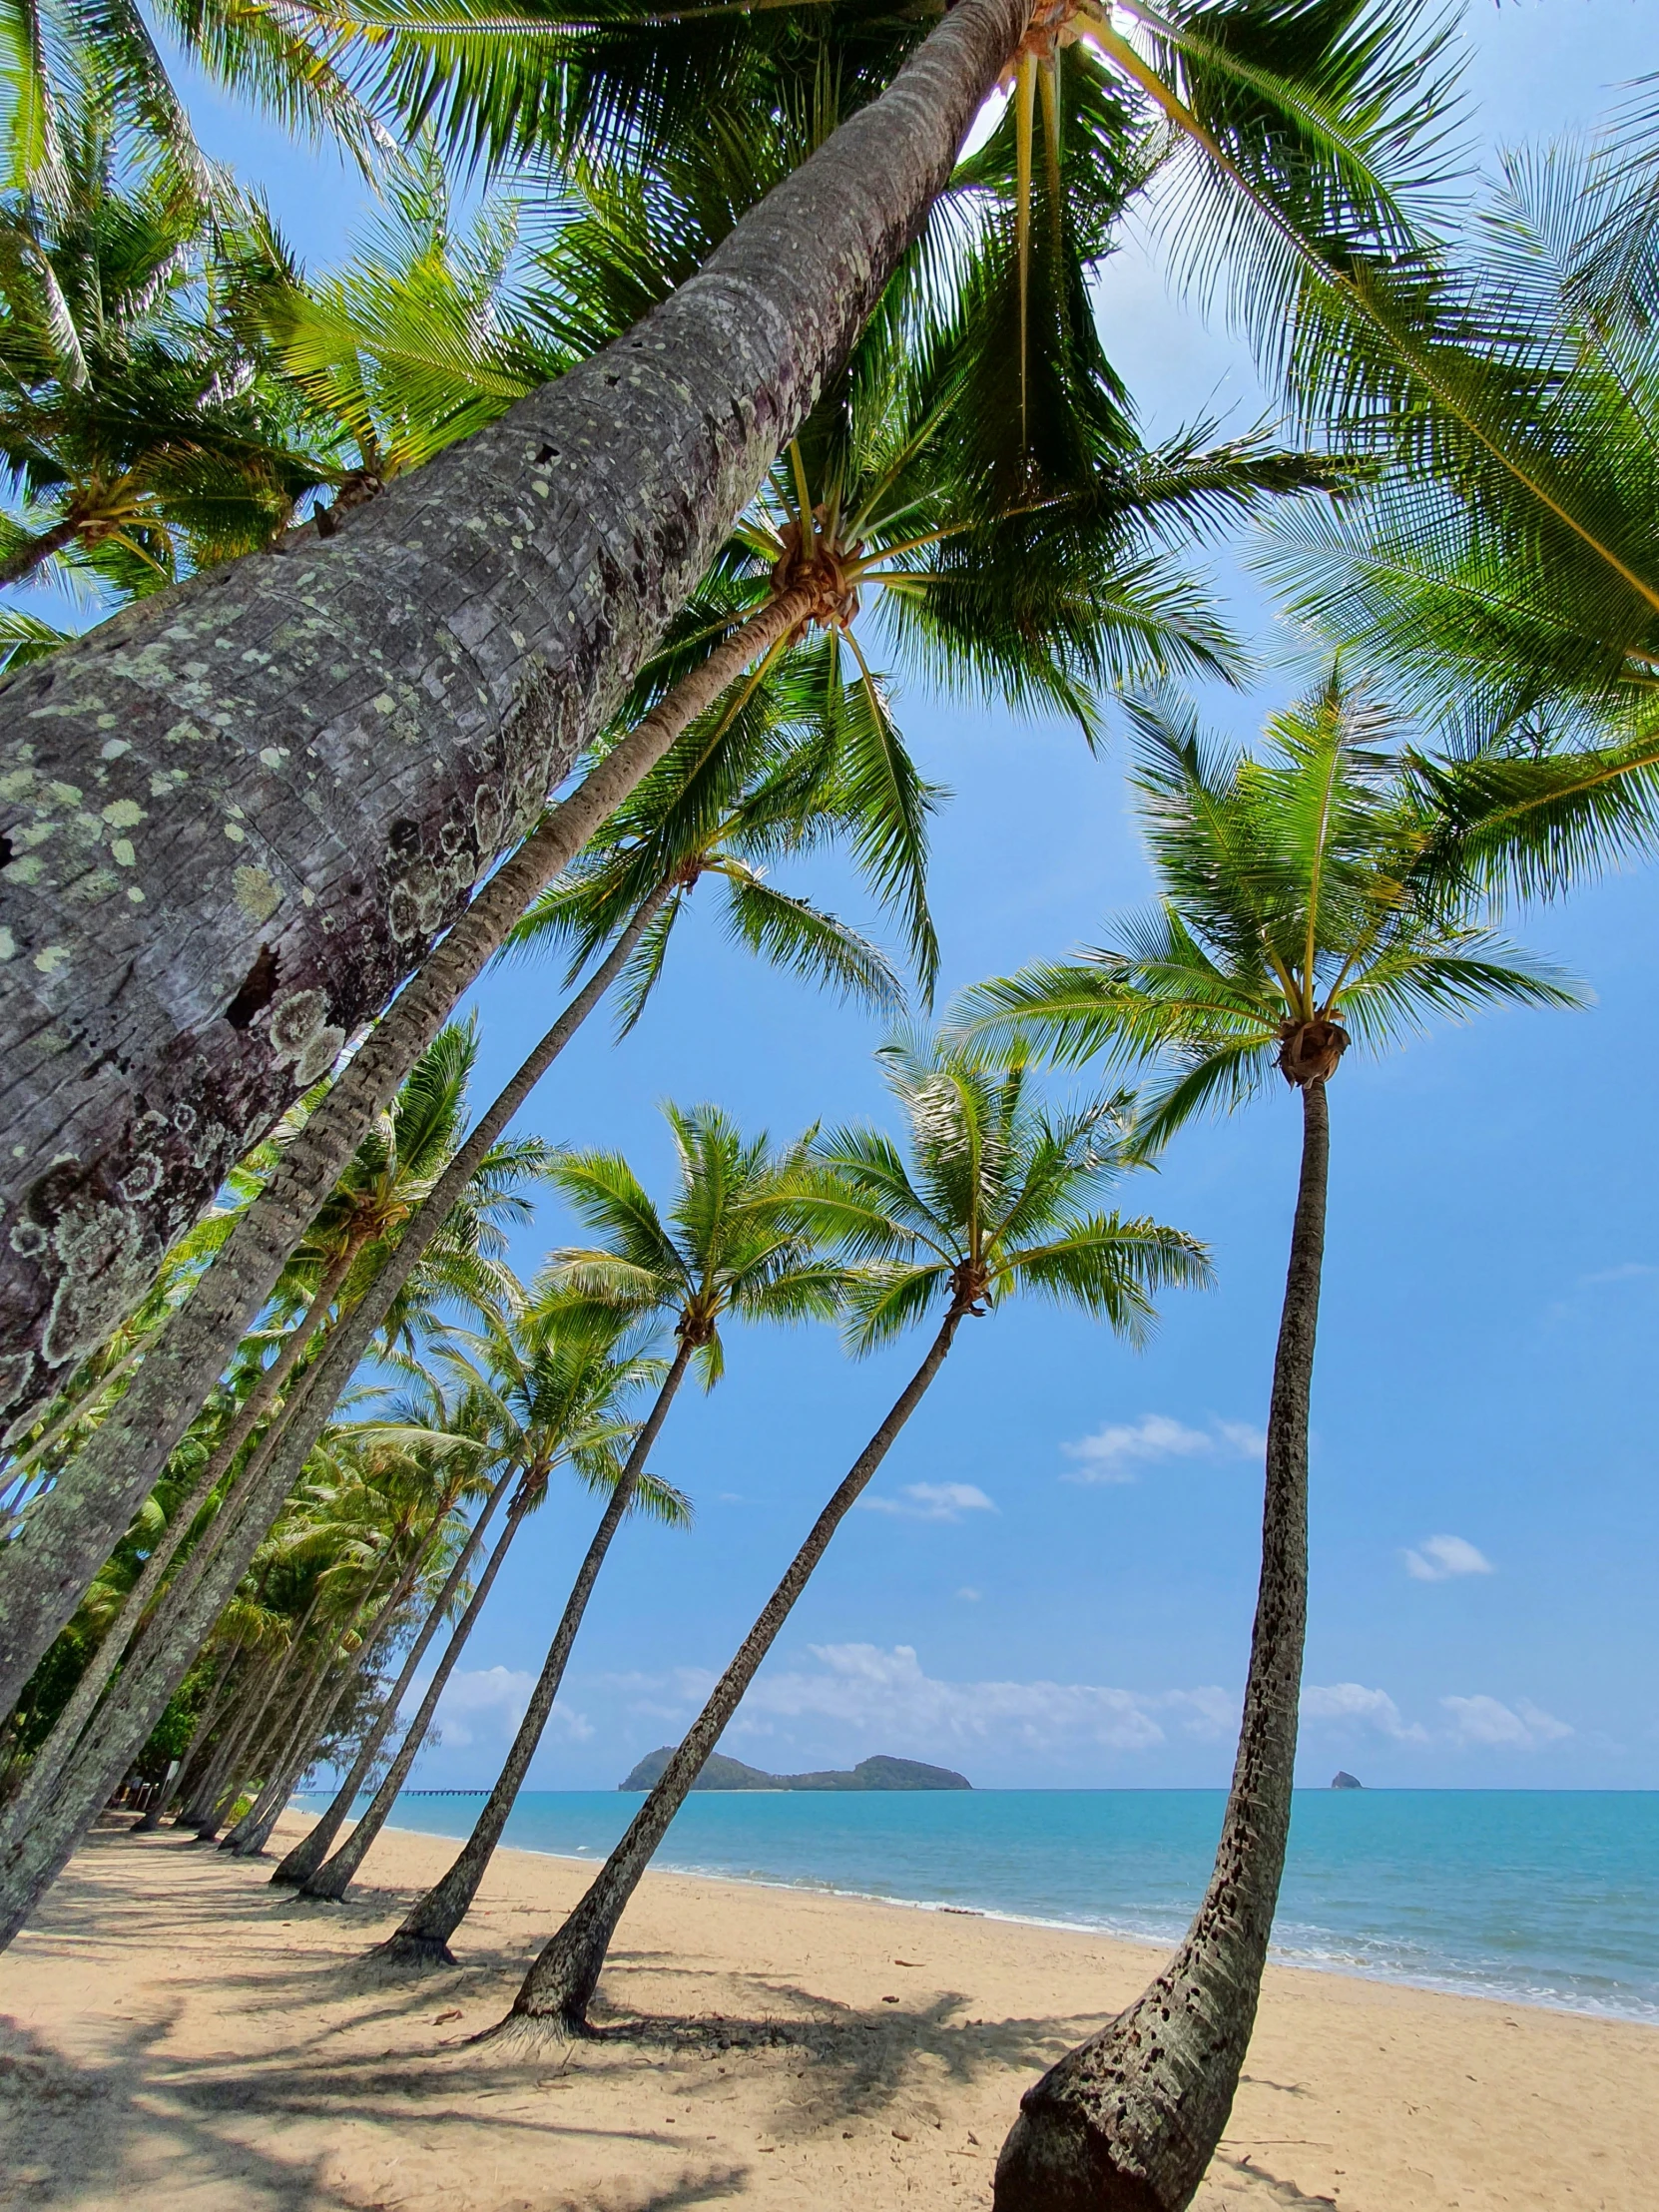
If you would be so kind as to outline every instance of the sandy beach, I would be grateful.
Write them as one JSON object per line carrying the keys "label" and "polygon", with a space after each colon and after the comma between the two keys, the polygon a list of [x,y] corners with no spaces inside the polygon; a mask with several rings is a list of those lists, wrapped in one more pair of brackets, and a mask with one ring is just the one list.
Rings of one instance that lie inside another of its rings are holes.
{"label": "sandy beach", "polygon": [[[468,2047],[466,2039],[502,2016],[525,1964],[586,1880],[578,1862],[499,1852],[450,1970],[395,1980],[362,1966],[362,1954],[454,1849],[443,1841],[388,1831],[370,1865],[377,1882],[341,1910],[302,1905],[269,1885],[270,1863],[238,1863],[161,1834],[133,1840],[114,1822],[96,1836],[0,1965],[0,2202],[184,2212],[651,2212],[718,2203],[862,2211],[989,2205],[993,2158],[1025,2084],[1143,1981],[1154,1954],[1094,1936],[736,1884],[649,1876],[623,1924],[595,2017],[620,2030],[590,2043]],[[1273,1968],[1231,2128],[1197,2203],[1209,2212],[1334,2205],[1357,2212],[1639,2211],[1659,2189],[1659,2029]]]}

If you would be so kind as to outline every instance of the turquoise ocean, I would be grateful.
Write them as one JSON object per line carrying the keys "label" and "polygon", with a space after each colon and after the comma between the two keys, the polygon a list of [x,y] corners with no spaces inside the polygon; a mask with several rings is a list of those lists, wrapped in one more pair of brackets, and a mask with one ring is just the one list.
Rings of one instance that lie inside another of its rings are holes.
{"label": "turquoise ocean", "polygon": [[[1402,1791],[1299,1792],[1276,1930],[1276,1955],[1285,1962],[1659,2024],[1659,1793]],[[1221,1791],[983,1791],[967,1793],[696,1793],[679,1814],[657,1859],[663,1869],[957,1910],[1168,1942],[1182,1934],[1208,1877],[1225,1801]],[[504,1834],[509,1846],[598,1862],[605,1857],[642,1800],[619,1793],[524,1792]],[[459,1840],[469,1832],[483,1796],[411,1791],[399,1798],[395,1826]]]}

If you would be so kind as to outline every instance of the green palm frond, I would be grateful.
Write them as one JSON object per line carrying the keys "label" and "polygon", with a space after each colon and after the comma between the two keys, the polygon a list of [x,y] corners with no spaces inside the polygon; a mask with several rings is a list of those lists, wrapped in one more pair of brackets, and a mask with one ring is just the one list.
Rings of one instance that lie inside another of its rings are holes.
{"label": "green palm frond", "polygon": [[[1270,1083],[1288,1039],[1313,1026],[1334,1023],[1377,1051],[1436,1018],[1461,1018],[1494,1003],[1565,1007],[1584,1003],[1582,987],[1491,935],[1470,912],[1474,825],[1490,820],[1495,792],[1462,764],[1429,761],[1391,745],[1391,724],[1372,697],[1334,674],[1319,692],[1270,720],[1262,749],[1240,754],[1205,737],[1191,711],[1143,701],[1133,787],[1164,899],[1157,908],[1124,924],[1115,945],[973,987],[953,1008],[950,1035],[1018,1066],[1034,1051],[1068,1063],[1090,1058],[1154,1071],[1134,1113],[1132,1153],[1148,1159],[1195,1113],[1230,1111]],[[1458,794],[1465,811],[1459,823],[1439,801]]]}

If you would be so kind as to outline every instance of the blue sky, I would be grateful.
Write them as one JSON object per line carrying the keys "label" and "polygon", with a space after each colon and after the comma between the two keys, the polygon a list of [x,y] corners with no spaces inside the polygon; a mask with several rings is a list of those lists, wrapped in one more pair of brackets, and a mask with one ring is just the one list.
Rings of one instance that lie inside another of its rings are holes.
{"label": "blue sky", "polygon": [[[1650,1157],[1656,1075],[1655,876],[1632,872],[1514,929],[1592,983],[1597,1003],[1581,1015],[1501,1014],[1375,1062],[1352,1053],[1334,1086],[1331,1229],[1314,1413],[1313,1588],[1302,1778],[1322,1784],[1342,1765],[1374,1784],[1658,1786],[1654,1333],[1659,1316],[1659,1240]],[[726,1746],[777,1770],[896,1753],[945,1761],[984,1785],[1206,1785],[1226,1782],[1255,1591],[1263,1421],[1296,1168],[1297,1114],[1286,1092],[1224,1125],[1196,1127],[1123,1201],[1205,1237],[1216,1254],[1218,1289],[1171,1301],[1155,1345],[1137,1358],[1089,1326],[1035,1308],[976,1322],[808,1591]],[[675,1410],[656,1464],[697,1499],[695,1530],[626,1529],[597,1592],[532,1784],[603,1788],[684,1726],[917,1353],[850,1366],[823,1331],[733,1336],[721,1389]],[[955,792],[936,830],[933,895],[948,989],[1100,936],[1149,887],[1115,753],[1096,762],[1066,730],[940,703],[905,687],[900,720],[925,769]],[[712,1099],[774,1135],[883,1109],[868,1021],[765,970],[722,941],[712,913],[693,917],[647,1019],[622,1046],[590,1027],[524,1118],[551,1138],[620,1146],[661,1193],[671,1168],[657,1101]],[[1536,0],[1469,14],[1477,135],[1484,146],[1589,123],[1653,50],[1648,0]],[[430,1785],[487,1782],[560,1610],[593,1510],[575,1493],[555,1497],[521,1537],[418,1778]],[[1102,331],[1153,432],[1209,410],[1242,427],[1261,405],[1246,356],[1169,296],[1153,245],[1123,252],[1100,286]],[[318,260],[334,251],[359,194],[246,120],[216,114],[206,135],[266,182],[292,237]],[[509,1072],[559,1003],[555,972],[517,969],[482,986],[482,1086]],[[1216,704],[1241,737],[1295,685],[1294,648],[1230,557],[1214,563],[1238,622],[1260,636],[1265,671],[1252,696]],[[564,1233],[551,1206],[518,1257],[527,1268]],[[859,919],[857,891],[830,873],[815,880]]]}

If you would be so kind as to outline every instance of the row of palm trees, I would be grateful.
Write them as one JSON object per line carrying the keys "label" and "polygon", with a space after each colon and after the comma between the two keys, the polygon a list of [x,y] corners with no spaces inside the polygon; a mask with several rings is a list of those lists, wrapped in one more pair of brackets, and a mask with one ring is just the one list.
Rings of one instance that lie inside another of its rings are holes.
{"label": "row of palm trees", "polygon": [[[1223,2127],[1250,2028],[1284,1850],[1306,1598],[1307,1417],[1323,1239],[1328,1086],[1348,1042],[1505,997],[1566,1004],[1572,988],[1489,937],[1509,890],[1555,890],[1652,835],[1654,613],[1650,179],[1618,150],[1511,165],[1473,250],[1435,247],[1421,225],[1436,113],[1411,25],[1239,4],[1181,14],[1023,16],[1007,112],[909,247],[880,210],[893,271],[874,320],[839,361],[829,338],[820,390],[664,636],[567,796],[491,878],[368,1038],[149,1290],[14,1419],[5,1695],[26,1685],[32,1762],[0,1837],[0,1888],[14,1929],[163,1724],[195,1719],[175,1793],[208,1832],[246,1797],[234,1835],[251,1849],[342,1714],[355,1760],[325,1836],[283,1864],[316,1895],[342,1895],[431,1720],[431,1691],[364,1822],[324,1861],[421,1659],[485,1558],[441,1665],[451,1665],[531,1495],[500,1409],[537,1374],[548,1463],[600,1448],[606,1507],[499,1785],[455,1866],[391,1939],[399,1957],[439,1953],[462,1920],[547,1719],[595,1574],[633,1499],[681,1510],[645,1467],[678,1380],[718,1342],[723,1249],[688,1194],[718,1157],[765,1188],[730,1220],[776,1255],[780,1310],[844,1314],[855,1347],[932,1317],[930,1353],[830,1503],[623,1843],[529,1975],[514,2012],[579,2024],[630,1892],[840,1520],[936,1375],[961,1324],[1026,1285],[1134,1331],[1159,1285],[1203,1279],[1192,1240],[1079,1209],[1100,1181],[1152,1156],[1194,1111],[1241,1102],[1275,1065],[1302,1097],[1306,1147],[1270,1419],[1263,1575],[1237,1770],[1214,1880],[1185,1944],[1143,1999],[1036,2085],[1002,2155],[999,2205],[1187,2203]],[[943,1039],[888,1055],[911,1154],[866,1131],[769,1153],[703,1108],[676,1123],[691,1217],[639,1247],[654,1210],[622,1163],[527,1155],[605,1238],[534,1286],[418,1288],[528,1092],[613,982],[634,1019],[696,881],[716,872],[746,942],[889,1007],[899,983],[874,945],[766,879],[770,862],[829,838],[846,842],[927,985],[936,956],[924,891],[929,791],[912,770],[861,629],[931,678],[1099,724],[1104,699],[1137,681],[1235,666],[1226,632],[1175,561],[1195,533],[1297,493],[1272,555],[1303,603],[1442,726],[1438,751],[1413,744],[1343,669],[1241,759],[1205,741],[1179,702],[1141,697],[1137,782],[1164,899],[1110,951],[981,987],[952,1010]],[[331,486],[338,530],[394,476],[623,332],[730,234],[738,268],[749,208],[884,84],[916,23],[886,35],[824,10],[732,19],[717,10],[520,27],[427,19],[378,40],[382,87],[488,147],[557,156],[574,209],[516,293],[507,231],[491,217],[457,251],[431,163],[401,188],[399,252],[308,293],[271,248],[234,307],[182,309],[280,393],[310,472],[266,493],[265,534]],[[1083,278],[1154,172],[1195,256],[1239,271],[1311,449],[1192,437],[1146,452],[1093,329]],[[422,1194],[369,1196],[398,1157],[374,1116],[443,1049],[456,996],[491,953],[560,941],[587,980],[494,1107],[437,1146]],[[383,1535],[346,1594],[294,1590],[279,1654],[228,1626],[258,1597],[269,1547],[331,1452],[410,1453],[435,1504],[462,1477],[508,1513],[491,1552],[445,1514]],[[55,547],[124,592],[222,552],[156,466]],[[336,1418],[360,1363],[410,1357],[460,1379],[399,1425]],[[1034,1060],[1091,1056],[1157,1072],[1145,1093],[1046,1112],[1033,1095]],[[959,99],[996,13],[963,0],[903,98]],[[60,1647],[121,1550],[140,1572],[90,1665]],[[787,203],[833,265],[832,161]],[[64,421],[98,384],[64,349],[41,281]],[[342,1036],[323,1023],[283,1059],[287,1086],[321,1076]],[[263,1035],[276,977],[255,962],[230,1014]],[[657,1382],[643,1330],[671,1310],[675,1353]],[[39,1668],[53,1651],[66,1689],[52,1736]],[[437,1298],[472,1300],[471,1345],[431,1311]],[[400,1638],[409,1648],[397,1682],[361,1688]],[[58,497],[74,466],[27,486]]]}

